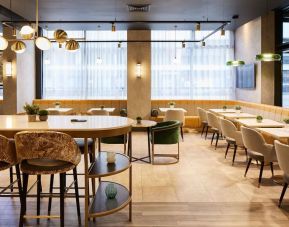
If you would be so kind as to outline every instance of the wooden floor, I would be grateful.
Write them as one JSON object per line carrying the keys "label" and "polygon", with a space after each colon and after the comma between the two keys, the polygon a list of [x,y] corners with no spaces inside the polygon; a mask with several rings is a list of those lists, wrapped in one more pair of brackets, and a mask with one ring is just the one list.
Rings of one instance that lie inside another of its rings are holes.
{"label": "wooden floor", "polygon": [[[246,178],[243,177],[245,169],[245,160],[244,151],[240,150],[236,157],[235,165],[231,166],[232,150],[224,160],[225,141],[220,141],[220,147],[215,151],[208,140],[204,140],[198,133],[185,133],[185,141],[180,143],[181,159],[178,164],[166,166],[154,166],[139,162],[133,164],[133,223],[128,222],[128,212],[127,208],[116,214],[97,219],[95,223],[91,221],[90,226],[188,226],[289,226],[289,190],[285,197],[282,209],[277,208],[277,204],[282,187],[272,181],[269,167],[266,167],[263,174],[264,178],[261,188],[257,188],[257,181],[259,170],[256,165],[252,165]],[[18,198],[0,198],[0,226],[17,226],[20,207]],[[147,154],[147,138],[145,133],[135,132],[133,136],[133,148],[134,156],[142,156]],[[66,199],[66,226],[78,226],[74,199]],[[127,173],[123,173],[108,179],[127,185]],[[36,214],[36,204],[33,198],[28,199],[28,214]],[[58,220],[41,220],[40,226],[59,226]],[[163,146],[156,149],[161,152],[174,152],[177,146]],[[112,145],[106,145],[102,147],[107,150],[121,150],[122,146]],[[53,200],[53,213],[58,214],[59,204],[58,199]],[[42,214],[47,214],[47,199],[42,199]],[[6,172],[1,174],[1,185],[8,181],[8,176]],[[26,226],[36,226],[36,221],[30,219]],[[46,177],[43,183],[45,192],[48,187],[48,178]],[[275,175],[282,174],[276,165]],[[82,215],[84,209],[82,201]],[[81,163],[79,171],[83,168]]]}

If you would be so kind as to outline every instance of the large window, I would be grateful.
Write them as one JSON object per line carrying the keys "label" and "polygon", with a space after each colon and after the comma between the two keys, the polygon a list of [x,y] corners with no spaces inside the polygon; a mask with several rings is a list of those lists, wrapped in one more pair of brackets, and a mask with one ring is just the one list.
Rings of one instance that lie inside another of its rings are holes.
{"label": "large window", "polygon": [[[166,42],[152,42],[152,99],[235,99],[235,69],[231,67],[226,67],[226,61],[234,59],[234,40],[233,33],[227,31],[224,37],[220,36],[220,32],[216,33],[206,40],[206,46],[202,47],[199,43],[187,43],[185,48],[182,47],[182,43]],[[188,40],[201,39],[210,32],[204,31],[195,33],[191,31],[152,31],[152,40]]]}
{"label": "large window", "polygon": [[[113,32],[109,31],[68,31],[69,37],[86,39],[91,42],[80,42],[80,49],[76,52],[71,53],[64,50],[64,48],[58,48],[58,44],[54,43],[52,48],[48,51],[44,51],[43,60],[43,85],[42,96],[46,99],[126,99],[127,95],[127,50],[126,43],[122,43],[120,49],[117,42],[92,42],[97,40],[127,40],[127,35],[126,31]],[[53,37],[53,32],[48,32],[49,37]]]}

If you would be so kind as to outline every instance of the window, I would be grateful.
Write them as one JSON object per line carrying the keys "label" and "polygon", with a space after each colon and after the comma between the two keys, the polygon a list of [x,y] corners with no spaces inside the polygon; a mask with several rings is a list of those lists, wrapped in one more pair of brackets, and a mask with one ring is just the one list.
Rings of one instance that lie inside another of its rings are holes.
{"label": "window", "polygon": [[[231,67],[226,67],[226,61],[234,59],[234,37],[232,32],[226,31],[225,37],[221,37],[219,31],[206,40],[206,47],[201,47],[200,43],[186,43],[186,47],[182,49],[182,43],[167,42],[152,42],[152,99],[235,99],[235,69]],[[152,40],[188,40],[201,39],[210,32],[204,31],[195,33],[191,31],[160,31],[152,31]]]}
{"label": "window", "polygon": [[[127,40],[127,35],[126,31],[118,31],[113,33],[110,31],[68,31],[68,37],[79,38],[84,38],[90,42],[80,42],[80,49],[73,53],[65,51],[64,48],[58,48],[58,43],[53,43],[53,47],[48,51],[43,51],[43,85],[42,96],[46,99],[126,99],[127,95],[127,50],[126,43],[122,43],[121,48],[118,48],[118,42],[92,42],[97,40]],[[52,37],[54,32],[48,32],[48,37]]]}

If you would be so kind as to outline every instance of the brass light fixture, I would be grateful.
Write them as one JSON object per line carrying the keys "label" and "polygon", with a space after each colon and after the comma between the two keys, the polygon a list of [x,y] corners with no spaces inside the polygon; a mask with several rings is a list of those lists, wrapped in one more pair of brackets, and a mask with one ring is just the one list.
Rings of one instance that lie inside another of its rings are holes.
{"label": "brass light fixture", "polygon": [[54,34],[54,38],[59,45],[59,48],[62,48],[62,44],[65,43],[68,37],[66,32],[63,30],[61,29],[59,29],[55,31]]}
{"label": "brass light fixture", "polygon": [[45,37],[38,37],[35,41],[36,46],[40,49],[43,50],[48,50],[50,49],[52,45],[49,39]]}
{"label": "brass light fixture", "polygon": [[281,61],[281,56],[280,54],[270,53],[264,53],[256,55],[256,60],[259,61],[263,61],[267,62],[274,61]]}
{"label": "brass light fixture", "polygon": [[205,47],[206,45],[205,41],[203,40],[201,43],[201,47]]}
{"label": "brass light fixture", "polygon": [[0,36],[0,50],[5,50],[8,46],[8,41],[2,36]]}
{"label": "brass light fixture", "polygon": [[111,31],[114,32],[116,31],[116,27],[115,22],[112,22],[112,24]]}
{"label": "brass light fixture", "polygon": [[234,60],[232,61],[227,61],[226,65],[229,66],[237,67],[240,66],[245,65],[245,62],[241,60]]}
{"label": "brass light fixture", "polygon": [[11,50],[19,54],[24,52],[26,49],[26,44],[22,41],[16,41],[13,45],[12,43]]}
{"label": "brass light fixture", "polygon": [[196,32],[199,32],[201,30],[201,26],[200,23],[197,23],[195,29]]}
{"label": "brass light fixture", "polygon": [[79,44],[76,40],[70,39],[72,40],[69,40],[66,42],[65,49],[70,52],[75,52],[80,48]]}
{"label": "brass light fixture", "polygon": [[186,44],[184,40],[182,43],[182,48],[185,48],[186,46]]}
{"label": "brass light fixture", "polygon": [[121,42],[118,42],[118,48],[121,48]]}
{"label": "brass light fixture", "polygon": [[225,36],[225,31],[224,26],[221,30],[221,36]]}
{"label": "brass light fixture", "polygon": [[29,25],[26,25],[22,27],[20,31],[20,34],[23,39],[30,39],[34,36],[34,32],[35,32],[33,28]]}

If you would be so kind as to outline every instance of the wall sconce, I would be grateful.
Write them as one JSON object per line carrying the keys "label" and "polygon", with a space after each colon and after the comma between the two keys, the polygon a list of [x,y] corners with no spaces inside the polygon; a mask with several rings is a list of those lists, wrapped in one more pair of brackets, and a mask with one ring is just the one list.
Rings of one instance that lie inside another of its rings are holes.
{"label": "wall sconce", "polygon": [[136,76],[137,78],[141,78],[142,74],[141,69],[141,65],[142,64],[138,63],[136,65]]}
{"label": "wall sconce", "polygon": [[7,77],[11,77],[12,75],[12,62],[6,62],[5,65],[5,74]]}

